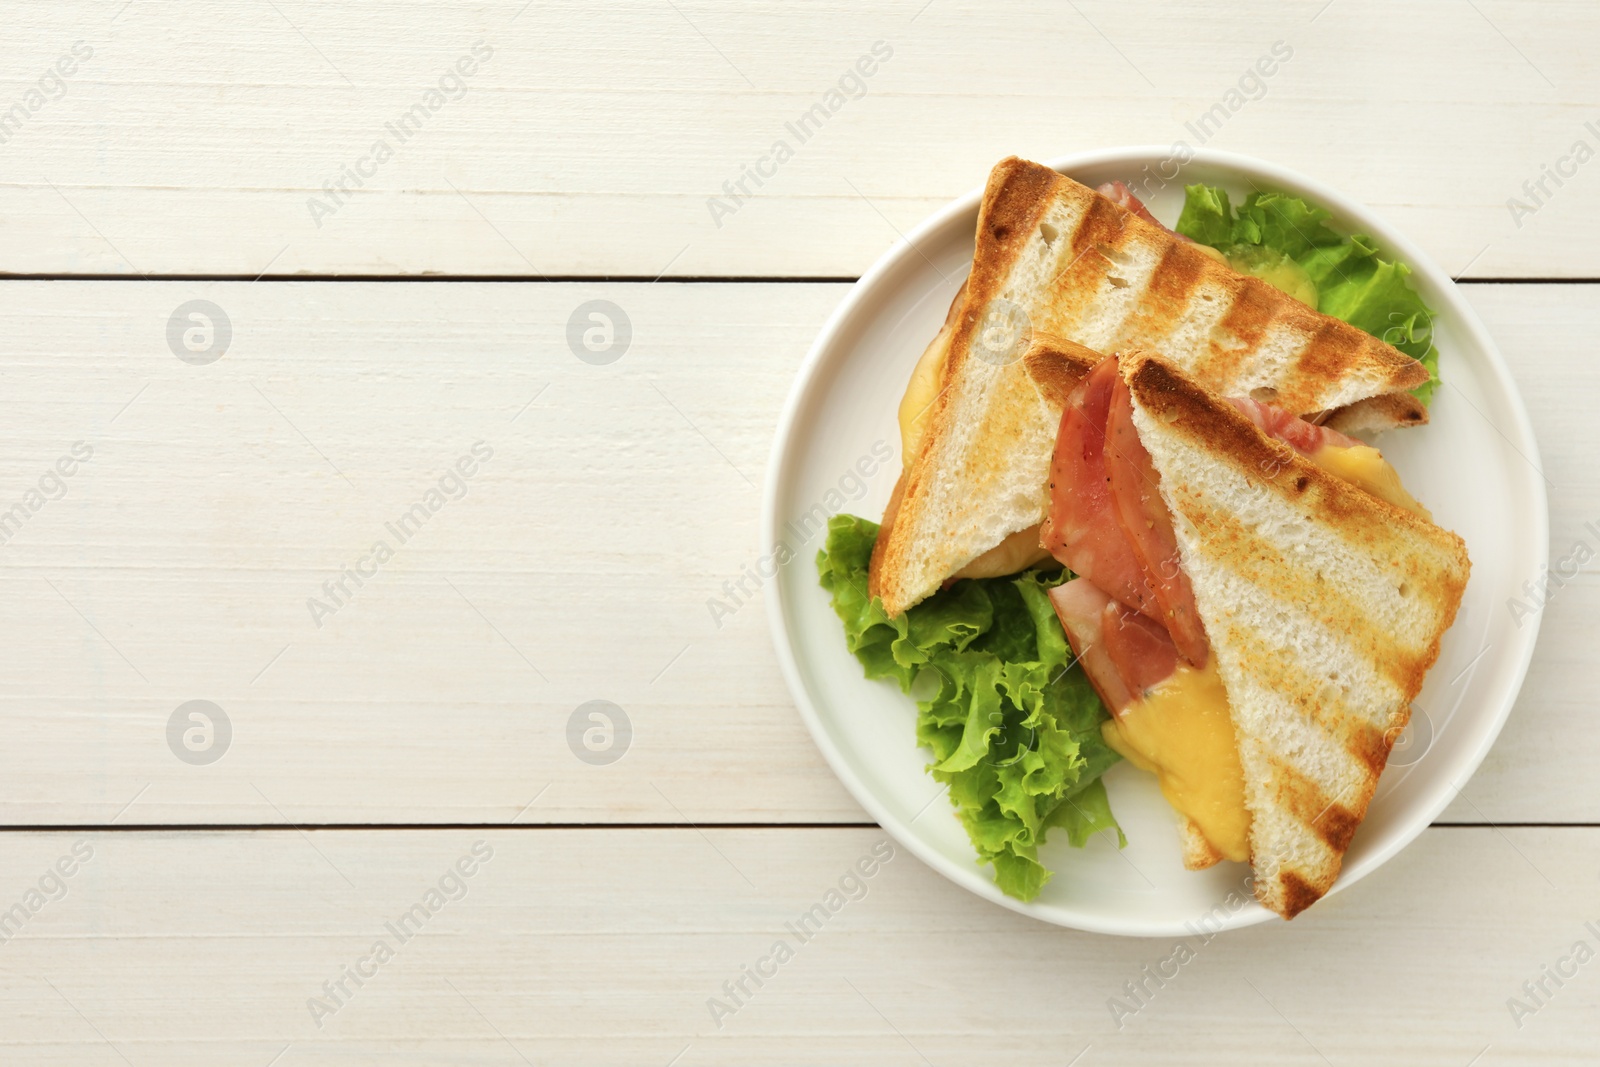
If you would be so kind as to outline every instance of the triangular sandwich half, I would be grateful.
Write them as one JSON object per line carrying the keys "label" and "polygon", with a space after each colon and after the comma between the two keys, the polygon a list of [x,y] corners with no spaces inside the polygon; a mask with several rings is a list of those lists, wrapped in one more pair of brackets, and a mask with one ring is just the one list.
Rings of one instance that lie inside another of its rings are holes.
{"label": "triangular sandwich half", "polygon": [[[1076,579],[1059,588],[1054,600],[1081,664],[1113,712],[1106,738],[1135,763],[1158,774],[1166,795],[1184,816],[1184,860],[1196,868],[1225,855],[1252,863],[1256,898],[1289,919],[1330,890],[1393,746],[1460,604],[1470,566],[1462,540],[1428,520],[1373,448],[1245,398],[1223,399],[1160,357],[1135,352],[1091,372],[1073,405],[1110,371],[1118,381],[1106,415],[1103,464],[1079,476],[1111,484],[1109,503],[1058,485],[1076,512],[1058,516],[1064,524],[1093,524],[1095,506],[1115,514],[1089,559],[1110,577]],[[1128,606],[1145,592],[1107,594],[1119,571],[1104,563],[1123,552],[1158,591],[1141,610]],[[1115,545],[1117,523],[1128,542]]]}
{"label": "triangular sandwich half", "polygon": [[1332,413],[1363,428],[1426,421],[1425,409],[1405,392],[1428,380],[1422,365],[1357,328],[1313,310],[1258,279],[1237,273],[1183,238],[1044,166],[1010,157],[992,171],[980,209],[972,271],[919,364],[901,411],[904,472],[880,531],[870,574],[871,591],[894,616],[976,563],[976,574],[1006,573],[1043,557],[1030,531],[1045,518],[1049,458],[1061,409],[1059,398],[1104,352],[1135,345],[1161,355],[1227,394],[1268,400],[1298,415]]}

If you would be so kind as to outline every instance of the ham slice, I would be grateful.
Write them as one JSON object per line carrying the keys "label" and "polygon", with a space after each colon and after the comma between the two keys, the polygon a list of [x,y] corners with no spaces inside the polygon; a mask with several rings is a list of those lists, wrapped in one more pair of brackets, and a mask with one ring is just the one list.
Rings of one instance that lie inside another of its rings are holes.
{"label": "ham slice", "polygon": [[1102,639],[1112,663],[1128,689],[1136,696],[1142,696],[1169,678],[1176,670],[1180,662],[1178,650],[1168,632],[1157,622],[1109,599],[1102,611],[1101,626]]}
{"label": "ham slice", "polygon": [[1159,610],[1159,618],[1185,660],[1197,667],[1204,667],[1210,649],[1187,576],[1183,571],[1169,511],[1159,492],[1159,478],[1133,424],[1131,402],[1127,386],[1118,376],[1115,381],[1107,415],[1105,451],[1112,501],[1123,531],[1154,594]]}
{"label": "ham slice", "polygon": [[1052,462],[1050,485],[1052,492],[1049,513],[1041,531],[1041,545],[1071,571],[1094,582],[1098,588],[1129,607],[1157,617],[1160,610],[1154,592],[1120,522],[1113,502],[1105,452],[1105,430],[1112,391],[1120,381],[1114,359],[1106,359],[1096,366],[1071,395],[1064,409]]}
{"label": "ham slice", "polygon": [[1050,597],[1080,666],[1108,709],[1118,715],[1175,672],[1179,663],[1178,652],[1165,630],[1155,621],[1116,602],[1087,579],[1077,578],[1051,590]]}
{"label": "ham slice", "polygon": [[1227,398],[1227,401],[1269,435],[1294,448],[1303,455],[1310,456],[1323,447],[1355,447],[1364,443],[1328,427],[1313,424],[1271,404],[1247,398]]}
{"label": "ham slice", "polygon": [[1121,180],[1105,183],[1097,187],[1096,192],[1146,221],[1163,229],[1168,229],[1153,216],[1143,202],[1136,197]]}
{"label": "ham slice", "polygon": [[1114,359],[1107,359],[1096,366],[1073,393],[1064,410],[1052,464],[1050,510],[1040,542],[1057,560],[1127,608],[1145,614],[1167,629],[1186,661],[1203,667],[1209,648],[1180,563],[1170,519],[1158,490],[1158,479],[1131,422],[1131,408]]}
{"label": "ham slice", "polygon": [[1134,701],[1134,694],[1123,680],[1103,642],[1102,625],[1105,608],[1115,603],[1088,579],[1076,578],[1051,590],[1049,595],[1077,661],[1107,709],[1116,715]]}

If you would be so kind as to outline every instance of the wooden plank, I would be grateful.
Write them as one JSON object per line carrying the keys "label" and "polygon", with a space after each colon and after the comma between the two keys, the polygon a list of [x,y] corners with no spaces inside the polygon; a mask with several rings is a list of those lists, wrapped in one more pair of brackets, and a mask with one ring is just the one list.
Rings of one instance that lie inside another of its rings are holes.
{"label": "wooden plank", "polygon": [[[1592,1063],[1600,964],[1572,960],[1574,945],[1600,946],[1592,871],[1600,856],[1600,830],[1433,828],[1383,870],[1294,921],[1217,935],[1155,941],[1084,934],[1040,924],[971,897],[887,843],[878,829],[409,831],[0,834],[7,908],[44,884],[36,914],[13,920],[0,974],[1,1047],[7,1064],[313,1064],[389,1062],[651,1064],[888,1063],[1272,1064],[1383,1062],[1431,1065]],[[70,878],[48,876],[77,847]],[[1530,997],[1522,983],[1542,981],[1549,996]],[[741,974],[746,966],[767,973],[760,988]],[[1533,1009],[1513,1017],[1511,997]],[[1567,971],[1559,988],[1543,971]],[[746,996],[723,989],[743,979]]]}
{"label": "wooden plank", "polygon": [[[857,821],[865,818],[822,761],[794,711],[774,659],[759,593],[743,574],[758,558],[758,494],[779,409],[803,353],[845,287],[813,284],[154,283],[6,282],[0,312],[7,419],[0,427],[0,512],[24,498],[80,440],[94,453],[0,549],[0,638],[10,664],[0,688],[9,744],[0,747],[0,821],[7,825],[258,823]],[[1448,817],[1462,821],[1600,821],[1590,770],[1600,758],[1586,659],[1600,634],[1593,566],[1551,602],[1533,675],[1501,743]],[[1600,514],[1590,341],[1600,323],[1600,289],[1566,285],[1471,288],[1529,394],[1552,479],[1556,557]],[[225,358],[198,367],[175,358],[165,334],[174,309],[199,298],[225,308],[233,338]],[[567,321],[582,303],[611,299],[631,320],[631,345],[615,363],[591,366],[566,347]],[[183,762],[169,745],[169,723],[194,699],[223,708],[233,731],[223,758],[206,766]],[[594,765],[579,758],[592,700],[620,705],[633,730],[622,759]],[[479,442],[494,454],[403,543],[392,529]],[[322,587],[356,564],[379,572],[335,601]],[[743,580],[742,607],[715,620],[707,602]],[[381,539],[394,554],[379,566],[369,549]]]}
{"label": "wooden plank", "polygon": [[[5,547],[3,626],[17,665],[2,695],[15,744],[4,746],[5,818],[11,823],[104,821],[140,795],[123,821],[402,821],[559,820],[860,819],[861,814],[823,765],[788,702],[758,605],[714,625],[705,602],[755,558],[758,486],[776,414],[800,356],[842,288],[810,286],[277,285],[35,282],[8,285],[13,333],[4,378],[12,416],[0,431],[7,494],[18,498],[76,439],[90,441],[95,456]],[[164,331],[175,306],[202,296],[228,309],[234,338],[226,359],[198,368],[173,358]],[[581,303],[605,296],[625,305],[633,335],[625,356],[609,366],[587,365],[566,348],[566,321]],[[168,721],[182,702],[213,700],[232,720],[232,745],[219,763],[190,767],[168,750]],[[568,719],[589,700],[615,701],[632,721],[632,747],[612,765],[582,763],[568,744]],[[392,529],[481,440],[494,456],[404,544]],[[339,605],[322,587],[382,541],[395,555]],[[311,597],[336,610],[312,615]]]}
{"label": "wooden plank", "polygon": [[1551,566],[1559,580],[1541,611],[1539,643],[1518,702],[1501,735],[1467,790],[1465,799],[1450,806],[1443,818],[1466,822],[1571,820],[1597,822],[1597,809],[1576,794],[1585,788],[1565,768],[1593,767],[1600,758],[1600,737],[1589,725],[1599,703],[1587,681],[1600,631],[1600,478],[1594,462],[1600,442],[1591,398],[1600,395],[1600,368],[1584,355],[1593,348],[1582,334],[1600,327],[1600,292],[1591,286],[1468,286],[1467,293],[1511,365],[1538,438],[1550,502]]}
{"label": "wooden plank", "polygon": [[[1154,3],[943,0],[839,5],[549,2],[482,5],[307,3],[116,4],[33,0],[7,12],[16,42],[0,108],[25,107],[3,135],[0,268],[11,272],[460,274],[854,276],[923,217],[981,183],[990,165],[1011,152],[1042,158],[1118,143],[1203,146],[1264,156],[1317,177],[1376,207],[1452,271],[1483,277],[1600,275],[1600,220],[1588,209],[1596,176],[1573,160],[1576,142],[1600,148],[1600,93],[1584,46],[1600,32],[1600,10],[1579,0],[1541,5],[1537,18],[1505,0],[1472,4],[1241,0],[1225,13]],[[798,135],[789,128],[820,101],[830,112]],[[75,73],[56,82],[63,56]]]}

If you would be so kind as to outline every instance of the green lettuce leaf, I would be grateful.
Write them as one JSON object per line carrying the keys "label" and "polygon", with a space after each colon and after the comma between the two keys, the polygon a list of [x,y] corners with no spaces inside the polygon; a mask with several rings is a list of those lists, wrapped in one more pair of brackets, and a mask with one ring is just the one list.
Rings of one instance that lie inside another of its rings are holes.
{"label": "green lettuce leaf", "polygon": [[907,693],[918,683],[916,739],[934,755],[929,774],[948,787],[951,801],[982,861],[992,864],[998,887],[1023,901],[1035,897],[1052,875],[1036,858],[1050,828],[1061,828],[1071,845],[1081,848],[1093,833],[1112,829],[1125,844],[1099,777],[1120,758],[1103,741],[1099,725],[1108,715],[1081,670],[1074,669],[1070,649],[1047,592],[1071,576],[1064,570],[1031,570],[1015,577],[959,581],[891,620],[867,593],[867,570],[878,525],[846,513],[831,518],[826,545],[816,558],[820,580],[845,628],[847,644],[870,678],[891,678]]}
{"label": "green lettuce leaf", "polygon": [[1408,281],[1412,271],[1405,264],[1382,258],[1370,238],[1360,234],[1342,235],[1330,225],[1330,213],[1301,199],[1274,192],[1252,192],[1234,212],[1225,190],[1204,184],[1187,186],[1185,204],[1176,226],[1177,232],[1235,258],[1263,248],[1292,259],[1304,269],[1318,289],[1318,309],[1370,333],[1424,364],[1431,379],[1412,391],[1426,406],[1439,383],[1438,352],[1432,341],[1432,312]]}

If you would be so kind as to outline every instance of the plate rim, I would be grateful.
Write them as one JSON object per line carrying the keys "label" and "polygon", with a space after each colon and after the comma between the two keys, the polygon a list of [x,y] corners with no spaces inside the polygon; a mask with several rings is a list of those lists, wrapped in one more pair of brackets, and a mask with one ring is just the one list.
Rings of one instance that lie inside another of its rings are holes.
{"label": "plate rim", "polygon": [[[813,740],[837,778],[886,833],[939,874],[984,899],[1041,922],[1096,933],[1139,937],[1182,936],[1184,928],[1137,920],[1059,915],[1003,894],[975,859],[955,863],[901,823],[853,771],[822,721],[801,676],[785,612],[783,584],[775,581],[765,606],[769,630],[789,692]],[[1340,219],[1379,223],[1384,248],[1442,290],[1454,321],[1484,353],[1494,381],[1506,398],[1518,439],[1517,446],[1537,471],[1543,466],[1524,399],[1497,344],[1451,277],[1433,259],[1374,210],[1315,179],[1275,163],[1244,154],[1193,147],[1179,168],[1200,164],[1301,189]],[[931,233],[978,209],[984,188],[981,184],[932,213],[887,250],[855,282],[824,323],[795,374],[777,424],[761,499],[760,544],[776,544],[779,522],[778,510],[795,431],[824,359],[845,326],[888,276],[922,253],[918,244]],[[1443,788],[1386,843],[1353,867],[1342,868],[1329,896],[1363,879],[1413,842],[1455,798]],[[1463,764],[1462,785],[1474,775],[1499,736],[1522,691],[1544,618],[1537,612],[1512,673],[1509,693]],[[1176,153],[1170,145],[1129,145],[1091,150],[1054,157],[1043,164],[1058,172],[1121,162],[1142,165],[1153,159],[1172,159]],[[1537,504],[1532,517],[1538,574],[1549,571],[1549,500],[1542,480],[1528,480]],[[1275,914],[1258,905],[1237,910],[1218,929],[1240,929],[1273,919]]]}

